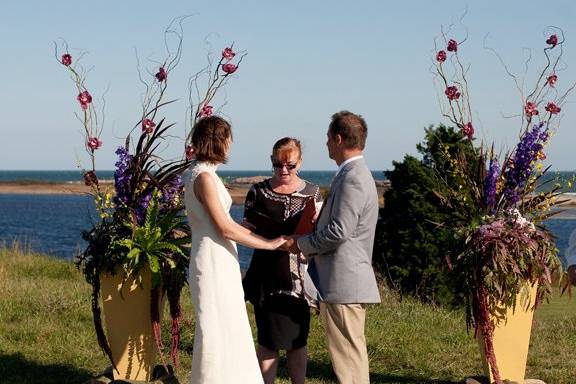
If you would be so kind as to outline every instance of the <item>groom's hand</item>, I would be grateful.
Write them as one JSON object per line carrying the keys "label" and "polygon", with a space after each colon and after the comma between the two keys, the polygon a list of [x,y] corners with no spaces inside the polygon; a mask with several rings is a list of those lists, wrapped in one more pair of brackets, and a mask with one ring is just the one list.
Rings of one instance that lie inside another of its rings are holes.
{"label": "groom's hand", "polygon": [[286,242],[280,248],[284,250],[294,254],[298,254],[302,251],[298,248],[297,240],[299,236],[288,236],[290,237],[286,237]]}

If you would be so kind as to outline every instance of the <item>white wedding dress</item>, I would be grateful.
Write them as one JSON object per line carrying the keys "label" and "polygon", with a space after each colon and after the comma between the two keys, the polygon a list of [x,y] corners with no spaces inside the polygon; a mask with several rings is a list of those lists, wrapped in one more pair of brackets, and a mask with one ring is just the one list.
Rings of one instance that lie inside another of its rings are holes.
{"label": "white wedding dress", "polygon": [[194,181],[200,173],[207,172],[212,175],[217,186],[218,196],[224,210],[228,213],[233,201],[224,185],[216,173],[216,166],[205,162],[195,162],[191,167],[189,176],[185,186],[185,204],[192,235],[189,275],[188,279],[196,315],[196,319],[191,379],[191,384],[257,384],[263,382],[257,359],[245,305],[238,255],[235,242],[221,237],[216,230],[210,218],[194,193]]}

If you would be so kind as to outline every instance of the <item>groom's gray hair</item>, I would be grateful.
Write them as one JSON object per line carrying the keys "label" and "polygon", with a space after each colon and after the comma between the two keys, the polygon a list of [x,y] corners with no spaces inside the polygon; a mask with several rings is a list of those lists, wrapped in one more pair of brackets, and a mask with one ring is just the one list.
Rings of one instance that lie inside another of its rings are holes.
{"label": "groom's gray hair", "polygon": [[367,125],[365,121],[361,116],[345,110],[332,114],[332,120],[329,126],[329,132],[332,137],[335,137],[338,133],[343,140],[345,147],[351,149],[358,149],[363,150],[365,146],[367,135]]}

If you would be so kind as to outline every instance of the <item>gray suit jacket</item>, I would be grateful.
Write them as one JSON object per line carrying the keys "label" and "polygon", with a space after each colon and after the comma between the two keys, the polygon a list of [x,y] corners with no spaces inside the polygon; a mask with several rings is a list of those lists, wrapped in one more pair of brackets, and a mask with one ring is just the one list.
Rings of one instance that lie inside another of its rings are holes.
{"label": "gray suit jacket", "polygon": [[318,291],[320,300],[329,303],[345,304],[354,303],[380,303],[380,297],[372,265],[372,253],[379,206],[377,191],[371,173],[363,158],[347,163],[334,180],[317,222],[315,231],[298,239],[298,245],[305,256],[311,257],[308,272]]}

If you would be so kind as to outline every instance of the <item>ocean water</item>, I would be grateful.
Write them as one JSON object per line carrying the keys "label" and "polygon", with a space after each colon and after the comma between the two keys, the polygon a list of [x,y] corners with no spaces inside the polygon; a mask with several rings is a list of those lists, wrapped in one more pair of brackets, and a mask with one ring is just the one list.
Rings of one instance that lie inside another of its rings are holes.
{"label": "ocean water", "polygon": [[[64,259],[70,260],[86,245],[81,238],[81,231],[90,229],[96,217],[93,207],[92,199],[88,196],[80,195],[37,195],[15,194],[0,194],[0,244],[10,245],[13,241],[17,241],[28,246],[33,250]],[[570,234],[576,229],[576,219],[563,218],[548,220],[547,225],[557,238],[557,246],[563,252],[567,247]],[[251,250],[239,245],[240,262],[243,269],[247,268],[251,255]],[[231,210],[231,216],[240,223],[243,213],[243,205],[234,205]],[[576,218],[576,209],[570,217]]]}
{"label": "ocean water", "polygon": [[[82,230],[89,230],[98,219],[91,197],[83,195],[57,195],[19,194],[0,194],[0,245],[9,246],[15,241],[31,250],[71,261],[86,245],[81,236]],[[239,246],[239,254],[242,267],[246,269],[250,261],[252,250]],[[238,222],[242,222],[243,212],[243,205],[234,205],[231,210],[231,216]]]}

